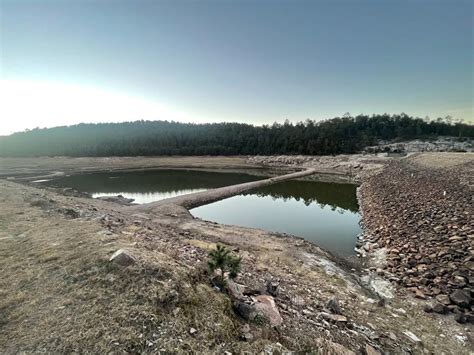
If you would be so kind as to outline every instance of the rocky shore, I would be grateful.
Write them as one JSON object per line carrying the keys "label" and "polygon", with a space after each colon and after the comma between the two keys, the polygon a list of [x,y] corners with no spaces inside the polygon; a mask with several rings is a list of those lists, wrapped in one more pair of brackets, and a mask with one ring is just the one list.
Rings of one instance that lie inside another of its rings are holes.
{"label": "rocky shore", "polygon": [[458,323],[474,322],[474,305],[473,301],[474,281],[474,226],[472,218],[473,207],[474,165],[473,155],[464,155],[462,160],[456,161],[455,157],[446,156],[445,161],[439,160],[442,164],[431,166],[415,157],[398,161],[393,161],[379,173],[366,178],[359,190],[365,235],[360,244],[360,253],[368,257],[368,263],[373,271],[394,283],[413,292],[415,297],[426,301],[425,311],[444,314],[453,312]]}

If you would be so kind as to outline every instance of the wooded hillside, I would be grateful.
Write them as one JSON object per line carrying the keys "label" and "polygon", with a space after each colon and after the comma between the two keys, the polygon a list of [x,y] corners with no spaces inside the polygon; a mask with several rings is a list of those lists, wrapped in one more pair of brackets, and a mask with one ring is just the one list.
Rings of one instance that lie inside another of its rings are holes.
{"label": "wooded hillside", "polygon": [[352,117],[348,115],[323,121],[307,121],[294,124],[290,123],[256,126],[238,123],[195,124],[164,121],[140,121],[119,123],[82,124],[44,129],[35,129],[0,138],[0,156],[114,156],[179,155],[243,155],[302,154],[321,155],[358,152],[367,146],[374,145],[379,140],[402,140],[418,138],[433,138],[439,136],[451,136],[463,138],[474,138],[474,124],[454,123],[440,119],[430,122],[403,114],[399,115],[384,115],[360,116]]}

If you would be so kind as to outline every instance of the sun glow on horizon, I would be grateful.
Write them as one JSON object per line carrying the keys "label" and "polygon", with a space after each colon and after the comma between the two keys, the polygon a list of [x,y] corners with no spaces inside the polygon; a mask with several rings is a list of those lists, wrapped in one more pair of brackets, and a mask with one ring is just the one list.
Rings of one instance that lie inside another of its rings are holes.
{"label": "sun glow on horizon", "polygon": [[167,120],[193,122],[197,121],[191,115],[169,106],[152,101],[122,93],[114,92],[86,86],[67,84],[56,82],[20,80],[9,80],[1,79],[0,84],[0,114],[1,118],[0,135],[5,135],[28,129],[70,125],[81,123],[117,122],[143,120]]}

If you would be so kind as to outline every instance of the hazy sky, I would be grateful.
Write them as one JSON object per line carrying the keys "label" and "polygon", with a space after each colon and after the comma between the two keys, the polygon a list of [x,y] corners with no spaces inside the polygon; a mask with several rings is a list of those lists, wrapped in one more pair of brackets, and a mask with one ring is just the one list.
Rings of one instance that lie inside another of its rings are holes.
{"label": "hazy sky", "polygon": [[451,116],[473,121],[473,2],[461,0],[404,0],[267,1],[263,0],[243,1],[218,0],[212,1],[140,1],[106,0],[44,1],[0,0],[0,50],[0,135],[29,128],[88,122],[113,121],[144,119],[169,119],[194,122],[233,121],[261,124],[285,120],[323,119],[346,113],[406,113],[423,117]]}

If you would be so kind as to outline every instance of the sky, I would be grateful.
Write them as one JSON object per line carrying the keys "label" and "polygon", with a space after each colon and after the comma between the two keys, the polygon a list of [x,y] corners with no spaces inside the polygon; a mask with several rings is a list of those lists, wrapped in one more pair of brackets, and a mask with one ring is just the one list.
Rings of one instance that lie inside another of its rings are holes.
{"label": "sky", "polygon": [[473,2],[466,0],[312,0],[252,0],[154,1],[136,0],[0,0],[0,135],[37,127],[48,127],[86,122],[114,122],[144,119],[192,122],[244,122],[258,125],[289,120],[293,122],[309,119],[325,119],[345,114],[400,113],[432,118],[450,116],[473,123],[473,45]]}

